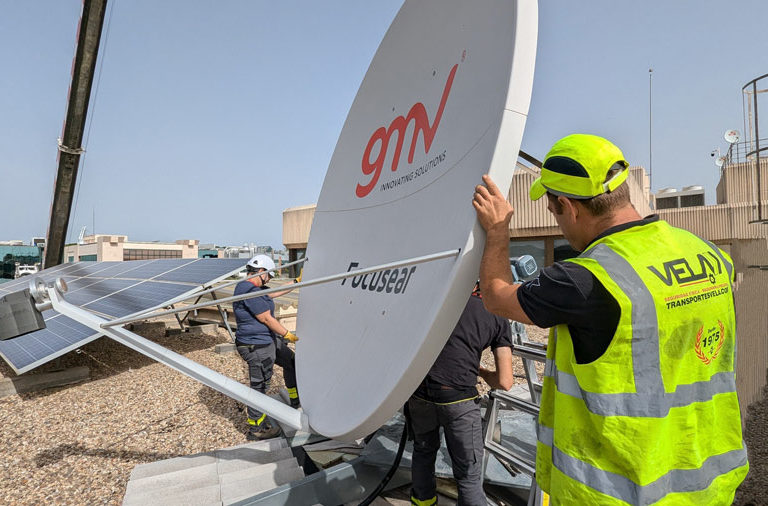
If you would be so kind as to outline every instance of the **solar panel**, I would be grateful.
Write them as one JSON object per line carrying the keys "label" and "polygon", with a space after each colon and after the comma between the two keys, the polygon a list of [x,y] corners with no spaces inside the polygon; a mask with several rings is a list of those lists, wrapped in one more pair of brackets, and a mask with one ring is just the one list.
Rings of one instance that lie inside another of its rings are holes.
{"label": "solar panel", "polygon": [[[44,270],[37,274],[0,284],[0,296],[27,288],[32,280],[39,278],[49,282],[62,277],[69,287],[64,300],[107,318],[117,318],[162,305],[175,298],[195,292],[242,269],[248,259],[162,259],[118,262],[81,262],[64,264]],[[19,375],[102,336],[82,324],[54,311],[45,311],[43,315],[47,328],[12,339],[0,341],[0,355]]]}

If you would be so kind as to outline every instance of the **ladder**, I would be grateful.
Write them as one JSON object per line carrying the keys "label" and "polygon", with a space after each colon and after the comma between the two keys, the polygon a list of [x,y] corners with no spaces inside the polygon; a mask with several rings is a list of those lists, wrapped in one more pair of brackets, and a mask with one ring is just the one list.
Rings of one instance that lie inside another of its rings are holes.
{"label": "ladder", "polygon": [[[538,418],[542,385],[535,368],[535,362],[545,363],[546,359],[546,344],[529,341],[527,337],[527,332],[524,325],[515,321],[510,321],[514,344],[513,355],[519,356],[522,361],[531,398],[531,402],[500,390],[493,390],[488,394],[492,402],[486,411],[484,422],[485,426],[484,445],[485,451],[483,465],[484,475],[488,462],[489,456],[494,455],[505,468],[513,475],[523,472],[531,477],[531,486],[528,498],[528,506],[547,506],[549,502],[545,493],[540,490],[535,480],[535,462],[509,448],[501,444],[499,412],[502,407],[520,411]],[[495,437],[497,426],[499,437]]]}

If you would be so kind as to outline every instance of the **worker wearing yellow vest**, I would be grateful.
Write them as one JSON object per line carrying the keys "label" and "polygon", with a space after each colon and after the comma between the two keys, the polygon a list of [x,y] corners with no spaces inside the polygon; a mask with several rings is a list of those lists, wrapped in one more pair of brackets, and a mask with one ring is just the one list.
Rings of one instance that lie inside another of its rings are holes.
{"label": "worker wearing yellow vest", "polygon": [[513,209],[488,175],[476,189],[473,204],[487,236],[480,272],[485,305],[492,312],[528,324],[551,328],[537,431],[536,481],[554,504],[594,505],[601,504],[729,505],[749,468],[742,434],[734,371],[736,343],[733,295],[734,266],[728,255],[716,246],[684,230],[673,227],[653,215],[642,219],[629,200],[628,165],[619,149],[605,138],[575,133],[556,142],[547,155],[539,177],[529,190],[532,201],[547,195],[547,207],[578,256],[542,269],[539,277],[522,285],[514,284],[508,259],[509,224]]}

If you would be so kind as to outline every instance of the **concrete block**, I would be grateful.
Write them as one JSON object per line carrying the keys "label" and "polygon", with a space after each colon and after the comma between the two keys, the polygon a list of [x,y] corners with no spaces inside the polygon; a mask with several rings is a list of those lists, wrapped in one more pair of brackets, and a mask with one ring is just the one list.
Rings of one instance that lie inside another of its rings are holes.
{"label": "concrete block", "polygon": [[175,487],[179,485],[186,485],[187,489],[203,488],[219,484],[219,476],[216,470],[216,463],[195,467],[149,477],[129,481],[126,487],[126,497],[129,493],[134,494],[145,495],[150,493]]}
{"label": "concrete block", "polygon": [[200,486],[207,486],[218,483],[217,463],[211,463],[211,464],[160,474],[139,479],[131,479],[126,488],[126,492],[139,490],[142,493],[164,489],[181,484],[186,484],[189,489],[196,488],[200,483]]}
{"label": "concrete block", "polygon": [[167,336],[179,336],[184,332],[182,328],[171,327],[166,329],[165,334]]}
{"label": "concrete block", "polygon": [[219,326],[221,322],[221,317],[217,311],[214,316],[211,318],[206,317],[204,318],[197,317],[188,319],[189,326],[195,326],[208,325],[212,324],[218,326]]}
{"label": "concrete block", "polygon": [[275,317],[277,318],[292,317],[296,317],[298,312],[297,307],[292,305],[284,306],[280,305],[275,312]]}
{"label": "concrete block", "polygon": [[215,450],[213,453],[219,458],[227,458],[228,454],[235,450],[246,449],[252,449],[262,451],[275,451],[283,448],[287,448],[288,446],[287,442],[282,438],[274,438],[272,439],[250,442],[245,443],[226,448]]}
{"label": "concrete block", "polygon": [[131,493],[143,494],[151,491],[171,489],[177,489],[181,492],[190,489],[204,487],[217,484],[219,483],[219,477],[216,471],[215,464],[208,464],[207,466],[203,466],[175,471],[168,473],[156,475],[138,479],[131,479],[126,486],[126,494]]}
{"label": "concrete block", "polygon": [[237,351],[236,347],[234,343],[223,343],[215,345],[215,353],[221,354],[236,353]]}
{"label": "concrete block", "polygon": [[248,467],[289,459],[293,457],[291,449],[286,447],[278,450],[270,451],[258,450],[247,448],[232,450],[223,456],[219,456],[218,463],[218,473],[221,475]]}
{"label": "concrete block", "polygon": [[[197,314],[190,322],[193,326],[196,322],[205,323],[211,323],[222,324],[221,319],[221,315],[216,307],[209,307],[207,308],[201,308],[197,310]],[[235,318],[231,306],[226,304],[221,307],[226,311],[228,320],[231,325],[235,323]]]}
{"label": "concrete block", "polygon": [[0,398],[20,393],[37,391],[59,386],[76,383],[88,380],[90,372],[89,368],[85,366],[81,366],[50,373],[24,375],[16,377],[0,379]]}
{"label": "concrete block", "polygon": [[173,458],[144,464],[137,465],[133,470],[130,477],[132,481],[144,478],[207,465],[215,464],[217,460],[214,452],[211,452]]}
{"label": "concrete block", "polygon": [[300,467],[296,458],[291,456],[291,458],[238,470],[219,475],[219,483],[223,486],[246,479],[253,479],[262,475],[272,475],[278,472],[284,472],[290,469],[294,469]]}
{"label": "concrete block", "polygon": [[203,325],[197,325],[188,327],[187,333],[194,335],[203,334],[215,334],[218,328],[218,324],[205,324]]}
{"label": "concrete block", "polygon": [[125,494],[123,501],[123,506],[150,506],[154,505],[171,506],[198,506],[217,505],[221,504],[221,488],[218,483],[213,485],[191,489],[187,487],[181,490],[176,487],[165,489],[138,493],[134,492]]}
{"label": "concrete block", "polygon": [[262,492],[270,490],[278,486],[303,478],[304,474],[302,468],[295,468],[284,471],[279,471],[271,475],[264,475],[251,479],[242,480],[221,486],[221,498],[222,504],[227,505],[246,499]]}
{"label": "concrete block", "polygon": [[324,450],[320,451],[307,451],[307,455],[321,468],[325,469],[342,462],[343,454],[339,452]]}

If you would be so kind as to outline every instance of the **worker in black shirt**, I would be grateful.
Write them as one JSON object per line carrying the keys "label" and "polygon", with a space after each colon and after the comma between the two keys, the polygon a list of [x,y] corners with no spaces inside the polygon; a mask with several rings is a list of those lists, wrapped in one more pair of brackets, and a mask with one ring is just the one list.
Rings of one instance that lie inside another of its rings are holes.
{"label": "worker in black shirt", "polygon": [[[414,432],[414,445],[412,461],[412,504],[428,506],[437,503],[434,471],[436,456],[440,446],[439,427],[443,428],[457,486],[459,505],[487,505],[482,483],[483,440],[481,415],[476,385],[478,374],[492,387],[508,390],[513,383],[511,328],[508,321],[485,311],[477,284],[453,332],[425,378],[408,401],[411,425]],[[480,367],[481,354],[488,346],[492,349],[496,366],[495,371]]]}
{"label": "worker in black shirt", "polygon": [[627,181],[629,165],[619,148],[606,139],[594,135],[575,134],[556,141],[545,158],[540,175],[529,189],[532,201],[546,196],[547,207],[570,244],[580,255],[541,270],[539,278],[520,285],[514,284],[508,260],[509,224],[513,210],[505,196],[487,175],[476,189],[473,202],[480,223],[487,233],[480,273],[485,305],[490,311],[521,322],[550,328],[537,432],[536,482],[551,497],[551,504],[731,504],[736,490],[749,469],[743,441],[735,378],[736,325],[733,297],[734,265],[727,253],[709,242],[653,216],[642,218],[632,205]]}

